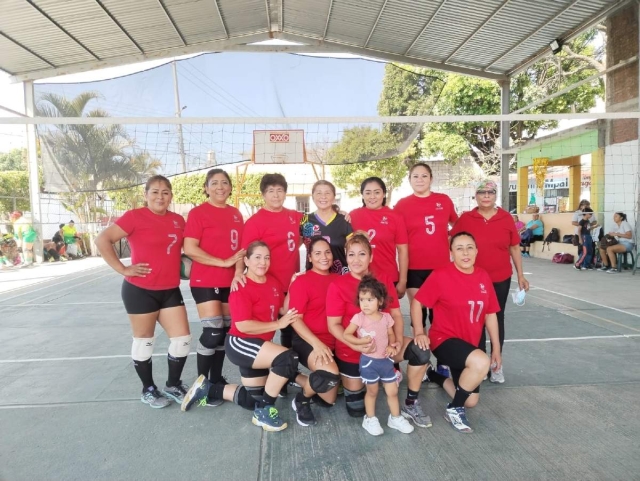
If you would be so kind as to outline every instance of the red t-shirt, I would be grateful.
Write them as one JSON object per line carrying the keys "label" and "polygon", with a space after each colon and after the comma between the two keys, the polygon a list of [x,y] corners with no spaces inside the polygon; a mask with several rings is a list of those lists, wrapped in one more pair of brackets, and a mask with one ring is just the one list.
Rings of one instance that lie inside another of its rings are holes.
{"label": "red t-shirt", "polygon": [[[337,276],[329,286],[326,299],[326,313],[327,317],[342,317],[341,325],[346,329],[355,315],[362,311],[357,303],[358,287],[360,280],[348,273],[342,276]],[[351,349],[351,348],[339,340],[336,340],[335,349],[336,356],[343,361],[353,363],[358,363],[360,359],[360,353]],[[388,312],[393,308],[400,308],[394,284],[388,277],[377,275],[377,279],[385,284],[388,292],[389,300],[387,307],[384,311]]]}
{"label": "red t-shirt", "polygon": [[427,197],[419,197],[415,195],[411,195],[400,200],[393,210],[402,217],[406,225],[408,236],[409,269],[420,270],[429,270],[444,266],[449,263],[448,224],[455,222],[458,218],[455,208],[451,200],[447,195],[439,193],[432,193]]}
{"label": "red t-shirt", "polygon": [[303,316],[303,321],[316,336],[321,341],[331,349],[335,349],[335,339],[328,329],[326,310],[326,305],[327,293],[329,286],[338,275],[336,274],[322,275],[310,270],[296,278],[289,288],[289,307],[297,309],[298,313]]}
{"label": "red t-shirt", "polygon": [[[244,222],[241,214],[235,207],[229,206],[222,208],[214,206],[207,202],[192,209],[189,213],[185,229],[184,236],[198,240],[200,248],[210,255],[222,259],[227,259],[240,250],[240,243],[244,226]],[[235,273],[235,266],[226,268],[206,265],[199,263],[194,260],[192,266],[190,281],[190,287],[229,287]]]}
{"label": "red t-shirt", "polygon": [[375,210],[364,207],[353,210],[350,214],[353,231],[362,230],[368,233],[373,250],[373,258],[370,269],[377,274],[383,274],[390,277],[393,282],[399,281],[398,266],[396,260],[396,246],[408,243],[407,233],[403,218],[386,206]]}
{"label": "red t-shirt", "polygon": [[275,335],[275,331],[269,332],[262,334],[255,334],[251,335],[240,332],[236,327],[236,322],[248,321],[271,322],[275,322],[278,318],[278,313],[284,302],[284,293],[280,284],[273,276],[267,275],[265,283],[257,283],[247,277],[245,287],[239,286],[238,290],[230,293],[229,300],[229,304],[232,321],[229,334],[241,338],[259,338],[267,341],[271,341]]}
{"label": "red t-shirt", "polygon": [[474,236],[478,250],[475,266],[486,270],[493,282],[501,282],[511,277],[512,271],[510,247],[520,245],[520,236],[517,231],[513,219],[509,213],[501,208],[497,208],[497,212],[491,219],[487,220],[476,209],[463,213],[451,230],[451,235],[464,231],[468,232]]}
{"label": "red t-shirt", "polygon": [[285,209],[279,212],[272,212],[263,208],[246,221],[241,245],[245,250],[251,242],[258,240],[265,242],[270,249],[271,261],[269,273],[275,277],[286,290],[290,284],[293,274],[300,270],[300,256],[298,251],[300,244],[300,222],[302,218],[302,214],[296,211]]}
{"label": "red t-shirt", "polygon": [[477,347],[485,324],[486,314],[497,313],[500,309],[491,279],[485,270],[475,267],[474,272],[470,274],[466,274],[458,270],[453,263],[447,266],[437,269],[430,275],[414,297],[425,306],[434,309],[434,320],[429,331],[430,349],[435,349],[447,339],[459,338]]}
{"label": "red t-shirt", "polygon": [[142,288],[152,290],[163,290],[178,287],[180,283],[180,263],[185,223],[184,219],[179,215],[169,211],[164,215],[156,215],[146,207],[128,211],[116,221],[116,225],[126,232],[131,251],[131,264],[148,263],[151,272],[144,277],[124,277],[128,282]]}

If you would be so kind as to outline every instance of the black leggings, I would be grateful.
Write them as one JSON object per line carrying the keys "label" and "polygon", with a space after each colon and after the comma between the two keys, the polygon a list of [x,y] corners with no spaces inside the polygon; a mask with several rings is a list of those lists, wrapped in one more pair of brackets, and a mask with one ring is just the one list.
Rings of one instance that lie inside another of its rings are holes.
{"label": "black leggings", "polygon": [[[494,288],[500,308],[500,310],[497,314],[497,319],[499,331],[499,337],[501,353],[505,338],[505,324],[504,326],[505,317],[504,313],[510,289],[511,277],[501,282],[493,283]],[[478,348],[487,353],[486,342],[486,329],[483,329],[479,345]]]}

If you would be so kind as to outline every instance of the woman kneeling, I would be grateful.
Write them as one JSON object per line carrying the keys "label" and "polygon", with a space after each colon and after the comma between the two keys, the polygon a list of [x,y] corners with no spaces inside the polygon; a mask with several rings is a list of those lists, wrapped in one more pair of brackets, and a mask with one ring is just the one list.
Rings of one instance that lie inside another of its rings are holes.
{"label": "woman kneeling", "polygon": [[[427,373],[429,380],[440,385],[454,399],[447,406],[445,417],[458,432],[473,433],[466,416],[466,407],[474,407],[479,401],[479,388],[490,367],[494,372],[501,368],[501,356],[496,312],[500,310],[491,279],[485,270],[474,266],[477,253],[476,241],[468,232],[460,232],[451,238],[450,251],[453,262],[448,266],[435,270],[417,293],[411,305],[411,318],[416,320],[421,319],[423,305],[434,310],[434,321],[429,332],[429,341],[432,351],[439,361],[451,367],[451,379],[441,375],[429,369]],[[491,363],[487,354],[477,347],[486,325],[492,344]],[[425,334],[416,332],[416,343]]]}

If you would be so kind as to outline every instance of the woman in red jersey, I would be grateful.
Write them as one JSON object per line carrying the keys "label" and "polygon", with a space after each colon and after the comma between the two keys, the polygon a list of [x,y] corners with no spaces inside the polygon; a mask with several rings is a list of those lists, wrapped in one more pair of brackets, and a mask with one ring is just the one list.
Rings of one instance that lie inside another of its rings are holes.
{"label": "woman in red jersey", "polygon": [[[182,404],[182,410],[187,411],[195,402],[202,406],[212,400],[225,399],[253,411],[252,423],[268,431],[281,431],[287,427],[287,423],[283,421],[274,405],[279,392],[289,379],[296,377],[298,360],[294,352],[272,342],[275,331],[300,320],[296,309],[290,309],[279,318],[277,313],[282,312],[285,296],[282,287],[277,279],[267,273],[271,263],[269,247],[262,241],[255,241],[248,246],[244,262],[247,268],[245,283],[230,293],[229,302],[233,322],[225,341],[226,357],[240,368],[242,385],[222,384],[213,384],[201,374],[188,391]],[[303,424],[298,415],[298,422],[305,425],[315,424],[315,420],[309,408],[310,418]],[[308,385],[306,376],[298,375],[296,379],[302,386]],[[294,402],[293,409],[298,408]]]}
{"label": "woman in red jersey", "polygon": [[[342,379],[347,410],[351,417],[364,417],[365,413],[364,407],[365,387],[360,375],[359,366],[360,354],[375,351],[375,345],[360,345],[352,344],[345,340],[343,335],[353,316],[361,312],[357,299],[359,283],[364,276],[370,274],[370,266],[372,258],[372,247],[365,233],[357,232],[350,237],[345,246],[349,273],[334,279],[327,292],[326,311],[329,331],[336,339],[335,355]],[[416,425],[423,427],[431,426],[431,419],[424,414],[418,400],[418,394],[430,355],[427,344],[420,346],[410,338],[403,335],[403,320],[397,296],[393,295],[394,291],[392,280],[381,273],[375,277],[385,284],[390,297],[387,310],[394,320],[393,330],[397,340],[402,340],[402,346],[397,355],[392,359],[396,362],[409,361],[407,369],[408,389],[407,398],[401,410],[403,416],[413,420]]]}
{"label": "woman in red jersey", "polygon": [[[447,195],[430,191],[433,178],[432,171],[428,164],[420,162],[412,166],[409,172],[409,181],[414,193],[400,200],[393,210],[402,217],[406,225],[408,237],[408,261],[407,292],[410,303],[417,291],[435,268],[446,266],[449,262],[449,228],[458,218],[455,208],[451,200]],[[432,311],[428,315],[432,322]],[[426,315],[422,324],[426,325]]]}
{"label": "woman in red jersey", "polygon": [[197,365],[198,375],[204,374],[213,383],[227,383],[222,376],[222,372],[225,355],[224,340],[229,329],[231,320],[228,301],[231,283],[235,275],[241,276],[244,269],[243,257],[245,252],[239,248],[244,226],[244,221],[238,209],[226,203],[232,191],[231,179],[227,173],[221,169],[212,169],[207,173],[204,185],[204,192],[209,200],[190,211],[185,228],[184,251],[193,261],[190,279],[190,288],[197,307],[203,330],[197,348]]}
{"label": "woman in red jersey", "polygon": [[[389,276],[394,284],[399,298],[403,297],[406,289],[408,261],[407,233],[403,218],[386,206],[386,194],[387,190],[384,181],[377,177],[371,177],[364,180],[361,184],[360,192],[363,198],[363,207],[356,209],[350,213],[350,219],[353,229],[367,232],[374,253],[371,268],[375,274],[384,274]],[[396,263],[396,253],[398,258]]]}
{"label": "woman in red jersey", "polygon": [[[445,417],[458,432],[472,433],[466,414],[465,407],[474,407],[479,399],[479,387],[491,363],[499,369],[502,363],[496,312],[500,309],[490,276],[485,270],[474,265],[479,251],[472,235],[462,231],[451,237],[450,250],[453,263],[435,270],[419,290],[411,304],[411,317],[415,326],[421,318],[421,307],[426,306],[435,310],[434,319],[430,329],[428,339],[425,333],[416,331],[416,343],[427,342],[438,359],[450,366],[452,378],[445,377],[429,369],[428,373],[429,379],[443,387],[452,399],[447,407]],[[478,342],[486,327],[493,345],[490,361],[485,352],[478,348]]]}
{"label": "woman in red jersey", "polygon": [[[270,274],[287,290],[294,273],[298,272],[300,268],[300,257],[299,253],[300,241],[300,225],[302,217],[301,213],[283,207],[286,196],[288,184],[285,178],[280,174],[265,174],[261,179],[260,188],[264,201],[264,207],[247,220],[242,239],[242,248],[246,249],[248,245],[257,240],[263,241],[269,248],[274,261]],[[291,348],[292,328],[285,328],[281,333],[281,344],[286,347]]]}
{"label": "woman in red jersey", "polygon": [[[185,223],[182,217],[168,210],[172,197],[171,185],[168,179],[160,175],[152,177],[147,181],[144,194],[147,206],[129,211],[99,235],[96,241],[96,245],[106,263],[124,277],[121,293],[125,308],[129,316],[133,333],[132,356],[135,369],[143,384],[141,401],[155,408],[167,407],[171,399],[181,403],[188,387],[179,380],[190,349],[191,336],[184,302],[179,288],[180,280],[180,261]],[[154,333],[156,321],[160,323],[170,340],[168,355],[168,379],[161,395],[153,381],[151,360],[155,338]],[[125,266],[117,257],[113,245],[126,236],[131,248],[131,265]]]}
{"label": "woman in red jersey", "polygon": [[303,391],[297,394],[294,402],[299,404],[297,412],[307,410],[312,393],[309,388],[313,389],[326,404],[333,405],[336,401],[339,377],[339,369],[333,358],[333,352],[335,348],[335,339],[328,329],[326,313],[326,299],[329,286],[338,274],[331,274],[333,264],[332,247],[323,237],[313,237],[308,246],[308,260],[312,267],[299,276],[291,283],[289,291],[289,307],[296,310],[301,316],[301,322],[293,323],[293,349],[298,356],[300,362],[313,373],[309,376],[309,382]]}
{"label": "woman in red jersey", "polygon": [[[529,290],[529,284],[523,274],[521,253],[519,248],[520,236],[509,213],[496,205],[497,187],[496,183],[490,180],[484,180],[477,185],[476,192],[476,201],[478,205],[474,210],[462,214],[451,231],[451,235],[461,232],[469,232],[475,239],[478,252],[476,266],[482,268],[489,274],[495,290],[500,307],[497,317],[498,321],[500,352],[502,352],[505,336],[504,313],[511,283],[512,268],[511,260],[517,271],[518,287],[525,290]],[[504,377],[502,366],[489,372],[491,382],[504,383]],[[486,335],[483,330],[479,343],[479,348],[486,352]],[[492,341],[492,351],[497,347]]]}

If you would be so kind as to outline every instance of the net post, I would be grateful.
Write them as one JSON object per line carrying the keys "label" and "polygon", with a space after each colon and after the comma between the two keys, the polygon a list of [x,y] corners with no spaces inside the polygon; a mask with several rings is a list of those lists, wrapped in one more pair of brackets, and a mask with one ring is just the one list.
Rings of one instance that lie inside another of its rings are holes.
{"label": "net post", "polygon": [[[28,173],[30,204],[31,208],[32,224],[37,233],[38,238],[33,247],[34,262],[42,263],[43,259],[43,247],[42,212],[40,200],[40,191],[38,175],[38,161],[37,152],[36,125],[32,123],[26,125],[27,139]],[[25,112],[28,117],[35,117],[35,99],[34,84],[32,80],[24,82],[24,90]]]}
{"label": "net post", "polygon": [[[500,171],[501,175],[501,207],[509,212],[509,167],[511,155],[503,153],[509,149],[510,133],[510,121],[503,121],[500,128],[501,150],[501,167]],[[510,109],[510,78],[498,81],[501,91],[501,114],[505,115],[509,113]]]}

